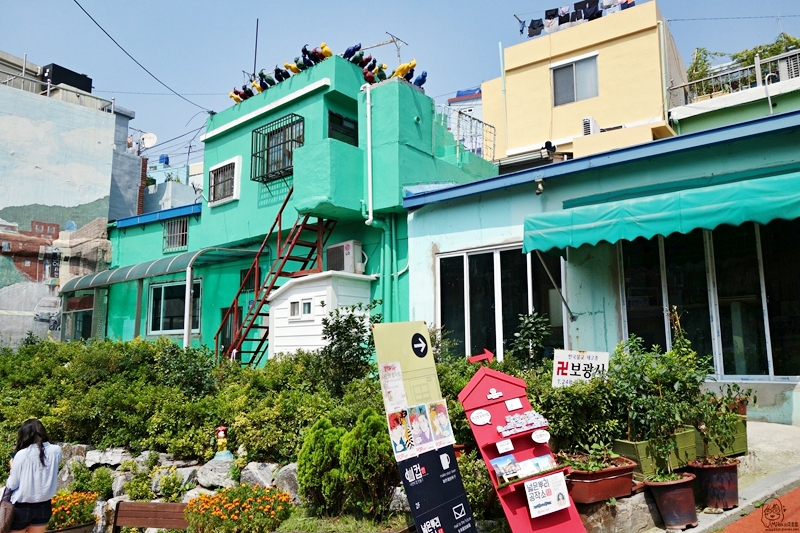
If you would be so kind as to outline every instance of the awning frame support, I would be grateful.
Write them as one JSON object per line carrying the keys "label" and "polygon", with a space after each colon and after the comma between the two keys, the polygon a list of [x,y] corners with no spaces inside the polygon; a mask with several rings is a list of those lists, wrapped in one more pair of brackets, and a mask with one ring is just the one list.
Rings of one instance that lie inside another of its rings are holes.
{"label": "awning frame support", "polygon": [[535,250],[536,253],[539,259],[553,286],[557,291],[568,313],[569,317],[572,322],[576,321],[577,317],[573,314],[561,290],[556,283],[554,278],[552,274],[546,264],[539,250]]}

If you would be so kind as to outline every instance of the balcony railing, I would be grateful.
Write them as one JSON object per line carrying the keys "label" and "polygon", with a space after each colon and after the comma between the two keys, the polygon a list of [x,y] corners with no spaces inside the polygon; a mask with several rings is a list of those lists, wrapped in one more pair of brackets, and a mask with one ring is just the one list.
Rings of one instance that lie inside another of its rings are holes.
{"label": "balcony railing", "polygon": [[800,50],[792,50],[785,53],[762,60],[757,55],[753,65],[717,73],[711,76],[685,84],[669,88],[671,101],[686,105],[762,86],[800,77]]}
{"label": "balcony railing", "polygon": [[63,101],[98,110],[114,113],[114,99],[107,100],[62,84],[52,85],[49,79],[44,81],[24,75],[20,72],[16,72],[0,67],[0,85],[18,89]]}
{"label": "balcony railing", "polygon": [[459,109],[442,105],[436,105],[436,121],[454,136],[456,143],[456,159],[460,161],[460,154],[462,150],[468,151],[488,161],[492,161],[494,157],[496,134],[496,127],[486,123]]}

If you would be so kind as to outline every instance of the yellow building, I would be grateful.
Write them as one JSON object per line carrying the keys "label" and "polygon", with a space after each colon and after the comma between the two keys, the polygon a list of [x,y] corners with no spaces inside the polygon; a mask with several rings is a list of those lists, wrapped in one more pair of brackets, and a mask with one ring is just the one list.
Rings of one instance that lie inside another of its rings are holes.
{"label": "yellow building", "polygon": [[497,128],[497,159],[524,159],[528,156],[536,158],[548,141],[557,146],[557,152],[579,157],[675,135],[665,119],[670,105],[667,87],[686,82],[685,67],[656,3],[652,1],[504,49],[502,77],[482,83],[484,120]]}

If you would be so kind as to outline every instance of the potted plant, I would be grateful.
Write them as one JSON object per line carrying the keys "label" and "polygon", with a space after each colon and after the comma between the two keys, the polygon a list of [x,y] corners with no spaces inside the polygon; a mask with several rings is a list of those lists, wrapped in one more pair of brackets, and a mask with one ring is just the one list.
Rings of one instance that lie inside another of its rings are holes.
{"label": "potted plant", "polygon": [[[697,475],[702,495],[707,506],[713,508],[728,509],[738,506],[738,460],[724,456],[725,452],[731,449],[736,439],[737,427],[740,422],[737,405],[731,402],[727,396],[717,397],[713,392],[707,392],[695,406],[696,426],[698,433],[702,438],[703,452],[701,457],[690,463]],[[715,448],[715,453],[708,453],[711,446]]]}
{"label": "potted plant", "polygon": [[47,532],[91,533],[98,519],[94,514],[95,505],[99,494],[92,492],[75,492],[59,491],[52,499],[52,515],[47,527]]}
{"label": "potted plant", "polygon": [[556,458],[560,464],[572,467],[572,472],[567,475],[567,487],[574,501],[578,503],[591,503],[629,496],[631,492],[633,471],[636,466],[635,462],[612,452],[610,443],[622,434],[622,427],[618,419],[618,398],[614,388],[605,375],[598,375],[585,382],[577,382],[565,387],[552,388],[552,365],[547,365],[548,369],[540,367],[527,372],[531,404],[548,419],[551,436],[551,446],[558,449]]}
{"label": "potted plant", "polygon": [[[672,317],[674,336],[671,350],[662,353],[656,345],[649,350],[644,348],[642,340],[634,336],[617,347],[611,360],[608,375],[620,398],[619,419],[626,429],[626,439],[616,439],[613,451],[638,463],[636,479],[642,479],[655,474],[657,470],[666,471],[686,466],[697,457],[696,452],[694,428],[686,425],[690,419],[691,407],[697,400],[706,377],[711,370],[710,357],[699,357],[685,337],[680,325],[679,317],[673,308]],[[661,449],[670,453],[661,457],[651,452],[658,446],[651,439],[668,439],[673,443]]]}
{"label": "potted plant", "polygon": [[572,453],[558,452],[556,458],[560,464],[564,464],[572,467],[572,471],[567,477],[567,488],[574,502],[586,504],[630,496],[632,487],[633,473],[636,463],[611,451],[610,445],[595,443],[585,447],[585,453]]}

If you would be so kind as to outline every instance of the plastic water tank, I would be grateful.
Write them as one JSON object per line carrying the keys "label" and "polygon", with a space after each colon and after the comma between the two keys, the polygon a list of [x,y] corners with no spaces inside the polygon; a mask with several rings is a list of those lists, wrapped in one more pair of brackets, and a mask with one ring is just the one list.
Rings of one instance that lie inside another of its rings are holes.
{"label": "plastic water tank", "polygon": [[159,157],[159,164],[169,165],[169,156],[165,154],[161,154]]}

